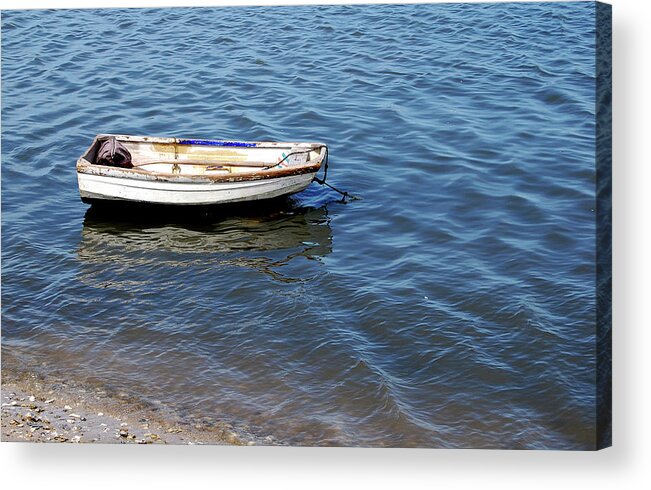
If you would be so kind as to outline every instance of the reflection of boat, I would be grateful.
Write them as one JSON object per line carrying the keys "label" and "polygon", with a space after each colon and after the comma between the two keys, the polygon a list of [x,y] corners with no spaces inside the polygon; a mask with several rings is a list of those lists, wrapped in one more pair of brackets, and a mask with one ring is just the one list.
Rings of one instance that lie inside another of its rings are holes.
{"label": "reflection of boat", "polygon": [[[135,202],[155,204],[190,205],[204,205],[263,200],[303,191],[312,181],[327,155],[327,146],[321,143],[290,143],[225,141],[131,136],[123,135],[98,135],[89,148],[77,162],[77,172],[80,195],[84,202]],[[109,165],[100,164],[106,152]],[[120,156],[119,161],[120,167],[115,166],[116,155]],[[122,153],[116,153],[116,143]]]}
{"label": "reflection of boat", "polygon": [[163,264],[184,266],[197,262],[227,264],[247,267],[277,276],[275,268],[301,256],[310,259],[317,259],[330,253],[332,248],[332,237],[326,208],[295,208],[286,203],[265,214],[241,208],[238,215],[229,214],[223,217],[179,223],[167,222],[158,215],[140,215],[116,223],[115,216],[94,208],[88,210],[85,217],[78,254],[80,261],[85,265],[118,264],[130,267],[158,261]]}

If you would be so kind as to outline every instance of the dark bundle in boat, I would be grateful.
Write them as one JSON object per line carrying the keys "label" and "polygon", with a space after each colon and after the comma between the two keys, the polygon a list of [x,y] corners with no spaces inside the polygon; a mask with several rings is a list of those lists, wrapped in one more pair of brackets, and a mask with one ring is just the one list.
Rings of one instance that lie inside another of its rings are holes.
{"label": "dark bundle in boat", "polygon": [[117,141],[115,137],[111,137],[102,143],[97,153],[96,164],[124,168],[131,168],[133,167],[131,154],[127,148],[119,142]]}

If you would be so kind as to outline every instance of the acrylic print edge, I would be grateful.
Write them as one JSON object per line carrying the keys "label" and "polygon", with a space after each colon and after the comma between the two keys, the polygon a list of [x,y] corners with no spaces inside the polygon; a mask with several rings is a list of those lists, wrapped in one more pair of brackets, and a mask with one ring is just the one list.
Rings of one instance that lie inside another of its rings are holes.
{"label": "acrylic print edge", "polygon": [[612,446],[612,5],[596,2],[596,95],[595,99],[596,165],[596,316],[596,449],[603,449]]}

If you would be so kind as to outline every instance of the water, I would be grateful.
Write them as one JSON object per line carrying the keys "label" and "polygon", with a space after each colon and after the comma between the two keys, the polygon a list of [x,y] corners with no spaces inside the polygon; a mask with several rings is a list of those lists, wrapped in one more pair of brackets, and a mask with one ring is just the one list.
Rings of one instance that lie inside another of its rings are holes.
{"label": "water", "polygon": [[[594,3],[535,4],[531,3],[280,7],[190,9],[4,11],[2,19],[2,346],[14,361],[2,370],[27,369],[111,386],[158,405],[186,420],[223,419],[262,437],[272,435],[280,444],[443,447],[592,448],[595,440],[595,336]],[[110,216],[91,210],[79,201],[74,163],[99,132],[224,139],[326,141],[330,148],[330,182],[364,198],[343,205],[335,192],[315,184],[289,201],[202,218]]]}

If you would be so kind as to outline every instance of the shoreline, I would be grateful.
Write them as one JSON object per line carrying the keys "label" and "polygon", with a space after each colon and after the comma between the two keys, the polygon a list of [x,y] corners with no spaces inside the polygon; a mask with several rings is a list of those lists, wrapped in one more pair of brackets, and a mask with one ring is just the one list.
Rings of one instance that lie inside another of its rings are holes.
{"label": "shoreline", "polygon": [[2,432],[0,438],[3,442],[63,442],[78,443],[85,442],[150,444],[157,443],[187,443],[180,437],[167,437],[177,435],[165,432],[161,426],[151,424],[145,419],[133,420],[129,417],[124,417],[97,411],[83,403],[69,401],[69,397],[61,396],[52,390],[47,392],[47,399],[37,390],[27,390],[19,384],[2,382]]}
{"label": "shoreline", "polygon": [[215,445],[278,445],[273,437],[257,438],[252,435],[238,432],[229,423],[219,422],[208,425],[194,424],[165,413],[160,408],[136,399],[124,393],[110,394],[100,387],[48,378],[36,373],[7,371],[5,361],[7,356],[3,354],[2,378],[0,387],[1,413],[0,442],[85,443]]}

